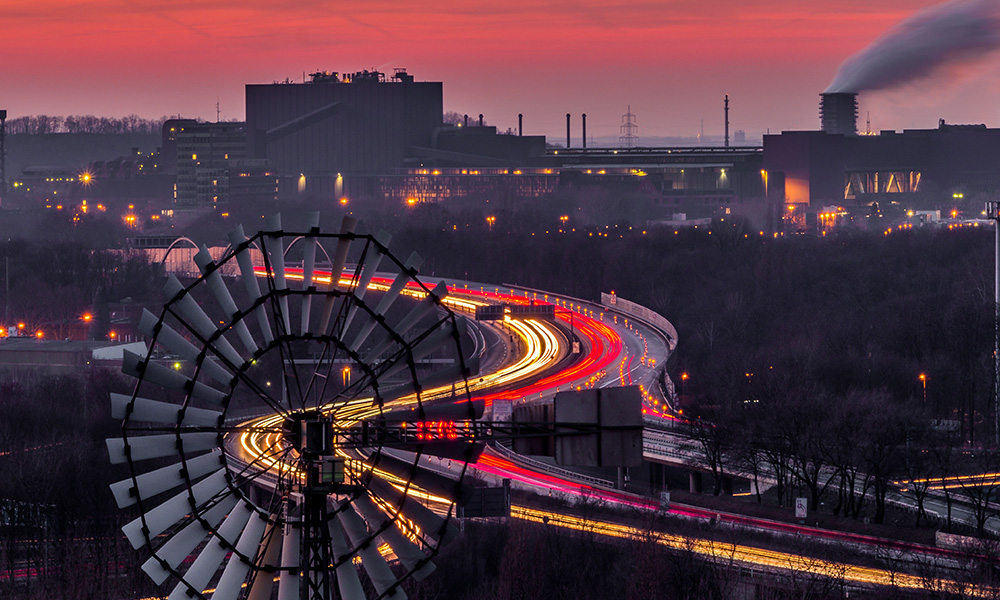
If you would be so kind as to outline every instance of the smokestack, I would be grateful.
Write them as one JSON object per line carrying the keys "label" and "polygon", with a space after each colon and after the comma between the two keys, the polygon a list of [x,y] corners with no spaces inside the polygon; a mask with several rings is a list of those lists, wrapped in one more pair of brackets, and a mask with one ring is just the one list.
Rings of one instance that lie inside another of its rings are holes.
{"label": "smokestack", "polygon": [[821,93],[820,111],[821,127],[823,132],[852,136],[857,134],[857,119],[858,113],[857,94],[853,93]]}
{"label": "smokestack", "polygon": [[729,148],[729,101],[728,94],[726,94],[724,102],[725,124],[725,128],[724,147]]}
{"label": "smokestack", "polygon": [[582,113],[582,142],[583,142],[582,146],[584,149],[587,147],[586,132],[586,121],[587,117],[586,113]]}
{"label": "smokestack", "polygon": [[479,127],[483,127],[484,125],[484,118],[483,114],[479,114]]}
{"label": "smokestack", "polygon": [[568,150],[571,146],[571,133],[570,129],[571,121],[571,114],[567,112],[566,117],[566,133],[567,144],[566,146]]}
{"label": "smokestack", "polygon": [[0,204],[5,198],[6,189],[7,185],[6,180],[6,163],[5,140],[5,123],[7,115],[7,110],[0,108]]}
{"label": "smokestack", "polygon": [[519,136],[523,136],[523,114],[519,113],[518,118],[518,134]]}

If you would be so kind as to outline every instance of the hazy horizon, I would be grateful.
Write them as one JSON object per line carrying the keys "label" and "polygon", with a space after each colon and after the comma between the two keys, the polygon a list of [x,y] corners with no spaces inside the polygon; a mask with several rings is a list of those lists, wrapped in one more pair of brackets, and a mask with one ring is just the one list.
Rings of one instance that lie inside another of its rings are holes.
{"label": "hazy horizon", "polygon": [[[445,110],[479,116],[501,129],[517,128],[517,114],[524,113],[524,133],[546,135],[553,141],[565,140],[565,113],[573,113],[573,138],[580,139],[580,113],[588,113],[588,136],[617,138],[623,115],[630,104],[641,137],[696,137],[704,124],[705,137],[723,136],[723,95],[730,94],[730,133],[743,129],[750,140],[763,133],[818,128],[818,100],[844,61],[901,21],[938,2],[838,0],[808,7],[789,0],[767,0],[749,5],[728,0],[699,3],[513,3],[485,8],[457,0],[430,7],[390,0],[345,7],[322,2],[276,8],[268,3],[252,2],[236,7],[219,2],[130,4],[117,0],[100,0],[82,5],[43,0],[6,10],[0,81],[5,83],[0,105],[10,116],[89,114],[113,117],[134,113],[149,119],[167,115],[216,120],[216,103],[222,120],[244,119],[244,84],[298,81],[314,70],[352,71],[404,67],[419,81],[443,81]],[[861,93],[859,129],[870,112],[873,130],[935,127],[937,122],[998,124],[994,98],[1000,89],[998,63],[980,57],[932,77],[886,90]]]}

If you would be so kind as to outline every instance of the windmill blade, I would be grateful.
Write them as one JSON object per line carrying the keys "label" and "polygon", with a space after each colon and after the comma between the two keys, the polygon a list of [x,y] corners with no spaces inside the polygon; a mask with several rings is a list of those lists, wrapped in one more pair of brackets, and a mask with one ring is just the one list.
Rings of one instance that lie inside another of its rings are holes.
{"label": "windmill blade", "polygon": [[109,453],[112,464],[121,464],[130,461],[139,461],[165,457],[171,455],[203,451],[218,447],[219,442],[218,438],[219,434],[215,432],[183,432],[177,434],[173,433],[167,434],[128,437],[127,441],[123,438],[110,438],[106,440]]}
{"label": "windmill blade", "polygon": [[110,488],[120,509],[136,504],[140,498],[147,499],[182,485],[187,481],[196,481],[212,472],[218,467],[225,464],[220,448],[216,448],[211,452],[188,460],[184,463],[180,462],[136,476],[134,480],[130,478],[111,484]]}
{"label": "windmill blade", "polygon": [[[245,288],[251,304],[255,304],[260,299],[261,295],[251,257],[247,248],[237,249],[247,241],[241,224],[228,234],[230,243],[234,250],[240,271],[240,276]],[[269,345],[274,340],[267,314],[262,305],[257,305],[253,310],[264,339],[265,345]]]}
{"label": "windmill blade", "polygon": [[241,502],[230,513],[184,575],[183,580],[177,584],[167,600],[186,600],[190,597],[189,588],[200,594],[206,588],[225,558],[229,547],[235,545],[230,541],[236,539],[244,531],[251,513],[246,504]]}
{"label": "windmill blade", "polygon": [[383,470],[426,491],[439,496],[451,499],[459,504],[465,504],[471,496],[472,488],[465,484],[422,468],[418,464],[398,458],[392,455],[383,452],[364,461],[366,465]]}
{"label": "windmill blade", "polygon": [[[139,323],[139,331],[148,337],[155,339],[157,343],[162,345],[188,362],[195,364],[199,364],[200,350],[166,323],[160,321],[157,317],[144,308]],[[201,369],[218,382],[228,385],[233,380],[233,375],[215,362],[206,356],[200,364]]]}
{"label": "windmill blade", "polygon": [[397,337],[403,338],[407,332],[422,319],[433,311],[448,292],[446,284],[441,280],[430,294],[422,300],[393,328],[395,336],[388,331],[383,331],[381,341],[375,344],[369,355],[373,357],[379,356],[395,342]]}
{"label": "windmill blade", "polygon": [[[227,564],[212,596],[212,600],[237,600],[252,565],[247,563],[234,552]],[[267,525],[267,520],[258,513],[254,513],[235,546],[237,552],[250,557],[251,559],[255,559]]]}
{"label": "windmill blade", "polygon": [[237,368],[243,364],[243,359],[224,335],[219,331],[214,322],[204,311],[190,294],[186,292],[183,286],[175,276],[171,275],[164,287],[168,297],[175,299],[171,308],[187,322],[194,331],[203,338],[210,339],[215,338],[214,345],[219,354]]}
{"label": "windmill blade", "polygon": [[[373,245],[366,256],[361,268],[361,275],[353,294],[357,301],[362,301],[369,286],[377,271],[382,259],[385,255],[379,247]],[[358,302],[352,302],[341,328],[342,332],[347,332],[358,309]],[[392,236],[380,229],[373,237],[381,246],[388,246]]]}
{"label": "windmill blade", "polygon": [[178,424],[184,427],[215,427],[219,425],[223,413],[220,411],[190,407],[139,397],[133,398],[124,394],[111,393],[112,411],[112,417],[118,419],[128,418],[133,421],[163,424]]}
{"label": "windmill blade", "polygon": [[393,600],[405,600],[406,595],[398,585],[398,581],[383,557],[379,553],[377,544],[370,543],[368,529],[364,521],[350,503],[345,503],[337,514],[340,522],[346,533],[351,544],[357,549],[357,553],[361,558],[362,564],[378,594],[383,597]]}
{"label": "windmill blade", "polygon": [[[419,361],[443,347],[454,338],[454,329],[447,323],[412,346],[410,356],[414,362]],[[404,369],[409,368],[409,361],[405,355],[400,355],[388,368],[378,373],[381,379],[390,379]],[[373,351],[372,356],[377,356],[380,354]]]}
{"label": "windmill blade", "polygon": [[[199,519],[193,519],[189,523],[171,537],[167,541],[152,552],[152,556],[142,565],[143,569],[157,585],[161,584],[171,575],[171,569],[176,570],[183,561],[193,552],[195,548],[210,532]],[[235,505],[238,500],[235,495],[229,495],[203,514],[202,518],[209,527],[216,528],[223,519]]]}
{"label": "windmill blade", "polygon": [[[285,270],[283,237],[282,233],[280,213],[272,216],[267,223],[267,227],[272,232],[266,235],[267,242],[265,245],[269,259],[271,270],[270,274],[276,290],[282,292],[288,289],[287,284]],[[290,316],[288,308],[288,297],[284,294],[279,292],[278,296],[279,309],[285,334],[291,333]]]}
{"label": "windmill blade", "polygon": [[205,277],[210,290],[230,322],[234,323],[234,329],[247,351],[252,355],[260,349],[252,336],[245,322],[241,319],[236,318],[240,312],[228,288],[223,281],[220,273],[207,247],[203,243],[199,252],[195,255],[194,260]]}
{"label": "windmill blade", "polygon": [[391,547],[393,551],[408,571],[413,571],[414,580],[421,580],[434,571],[436,567],[423,552],[423,551],[400,531],[395,520],[378,508],[368,495],[364,494],[355,498],[354,502],[372,530],[380,531],[379,537]]}
{"label": "windmill blade", "polygon": [[[344,216],[336,249],[330,271],[331,279],[330,288],[334,290],[339,289],[339,281],[347,259],[351,243],[351,236],[354,232],[358,223],[356,218],[349,216]],[[328,295],[325,301],[318,331],[322,333],[328,332],[336,298],[332,295]]]}
{"label": "windmill blade", "polygon": [[[480,367],[480,360],[478,356],[474,356],[465,360],[465,367],[460,363],[456,363],[422,378],[419,385],[422,391],[442,386],[466,379],[479,373]],[[405,383],[379,391],[378,397],[373,403],[377,403],[380,399],[384,405],[416,392],[416,384],[412,379]]]}
{"label": "windmill blade", "polygon": [[365,600],[366,596],[357,571],[353,563],[349,548],[337,520],[331,519],[328,528],[335,562],[339,563],[335,570],[338,588],[341,600]]}
{"label": "windmill blade", "polygon": [[194,398],[218,405],[223,405],[226,395],[221,391],[200,382],[193,381],[185,375],[154,362],[146,362],[142,357],[127,350],[123,350],[123,373],[155,384],[165,388],[183,392],[190,390],[190,395]]}
{"label": "windmill blade", "polygon": [[458,531],[451,521],[444,519],[416,500],[403,495],[398,489],[381,478],[373,476],[369,478],[367,485],[370,491],[377,497],[399,510],[407,518],[412,521],[424,532],[439,540],[439,544],[451,542],[458,536]]}
{"label": "windmill blade", "polygon": [[[274,579],[269,570],[257,570],[245,600],[271,600],[274,583]],[[268,524],[264,537],[267,541],[263,555],[258,564],[264,566],[276,565],[280,559],[280,551],[281,547],[278,536],[274,535],[275,531],[280,531],[277,521],[273,521]]]}
{"label": "windmill blade", "polygon": [[[307,224],[309,231],[302,240],[305,245],[303,253],[303,290],[308,290],[315,287],[313,280],[317,243],[316,235],[319,231],[319,212],[309,212],[307,216]],[[311,313],[312,294],[304,294],[302,298],[301,311],[300,334],[304,336],[310,332],[309,326]]]}
{"label": "windmill blade", "polygon": [[[151,540],[179,521],[192,510],[192,502],[196,510],[227,487],[226,470],[221,469],[212,475],[196,484],[190,490],[185,490],[158,506],[146,512],[144,516],[131,521],[122,528],[133,547],[137,549],[145,544],[147,535]],[[144,524],[146,533],[144,536]]]}
{"label": "windmill blade", "polygon": [[[407,284],[411,279],[411,273],[415,272],[423,261],[414,251],[404,265],[404,270],[398,273],[390,287],[374,310],[374,315],[378,317],[384,316],[395,301],[401,294]],[[355,337],[349,346],[350,350],[357,351],[374,329],[378,322],[377,318],[371,318]]]}
{"label": "windmill blade", "polygon": [[289,519],[286,522],[283,534],[281,554],[281,570],[279,578],[278,595],[278,600],[297,600],[300,593],[299,585],[300,547],[301,529]]}

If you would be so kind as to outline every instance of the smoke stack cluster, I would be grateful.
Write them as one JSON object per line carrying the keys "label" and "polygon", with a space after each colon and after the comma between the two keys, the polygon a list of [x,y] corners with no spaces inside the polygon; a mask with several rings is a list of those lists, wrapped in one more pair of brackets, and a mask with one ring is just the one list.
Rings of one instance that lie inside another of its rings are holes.
{"label": "smoke stack cluster", "polygon": [[858,105],[856,93],[821,93],[820,112],[821,128],[823,132],[853,136],[857,134],[857,127]]}

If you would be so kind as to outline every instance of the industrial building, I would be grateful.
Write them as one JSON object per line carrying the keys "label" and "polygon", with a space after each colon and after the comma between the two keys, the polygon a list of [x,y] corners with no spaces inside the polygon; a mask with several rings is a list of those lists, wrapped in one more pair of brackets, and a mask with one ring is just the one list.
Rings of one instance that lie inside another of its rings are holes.
{"label": "industrial building", "polygon": [[321,197],[338,197],[343,194],[343,177],[373,175],[404,167],[413,147],[429,147],[434,129],[442,125],[443,107],[441,82],[416,82],[404,69],[398,69],[390,78],[377,71],[365,71],[342,76],[334,72],[316,72],[307,83],[281,83],[246,86],[246,102],[248,158],[267,159],[281,178],[281,194],[286,197],[293,193],[308,193]]}
{"label": "industrial building", "polygon": [[913,210],[954,209],[961,211],[965,204],[978,216],[984,197],[994,197],[1000,190],[1000,129],[990,129],[983,125],[950,125],[941,120],[937,128],[857,133],[857,103],[855,94],[822,94],[820,113],[822,129],[818,131],[795,131],[763,136],[764,175],[769,200],[786,205],[786,213],[814,214],[829,206],[884,208],[889,205],[903,203]]}
{"label": "industrial building", "polygon": [[626,186],[654,195],[668,218],[673,212],[707,213],[734,202],[763,198],[760,148],[626,149],[586,148],[585,115],[580,148],[547,148],[545,136],[525,136],[522,131],[502,133],[484,123],[482,115],[454,125],[443,124],[442,83],[417,81],[402,68],[390,76],[372,70],[343,75],[333,72],[318,72],[302,83],[289,82],[246,86],[248,157],[267,160],[280,178],[280,197],[289,199],[298,195],[335,200],[342,198],[379,198],[411,205],[467,197],[540,198],[566,186]]}

